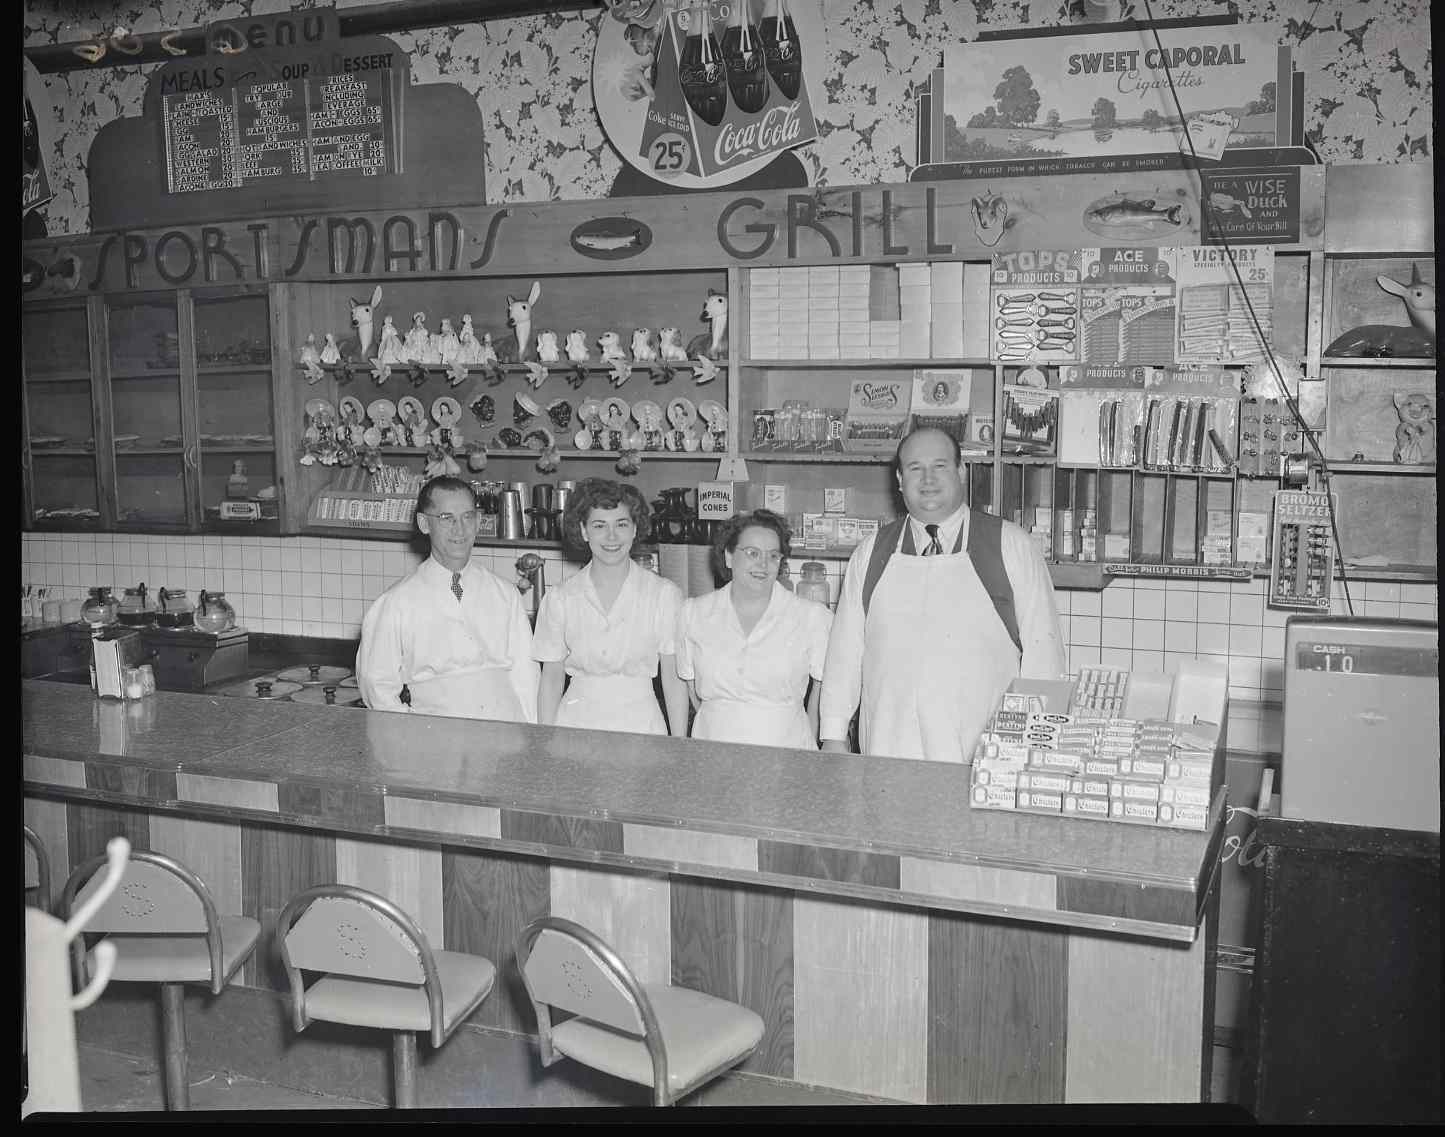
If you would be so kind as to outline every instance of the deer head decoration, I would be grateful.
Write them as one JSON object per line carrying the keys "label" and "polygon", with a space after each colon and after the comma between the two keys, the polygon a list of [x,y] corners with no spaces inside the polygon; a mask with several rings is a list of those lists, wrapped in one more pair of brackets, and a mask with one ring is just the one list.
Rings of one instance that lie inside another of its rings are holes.
{"label": "deer head decoration", "polygon": [[1408,318],[1412,325],[1434,337],[1436,333],[1435,320],[1435,287],[1421,278],[1418,264],[1412,264],[1412,275],[1408,284],[1402,284],[1384,275],[1377,277],[1377,283],[1384,291],[1401,299],[1405,305]]}
{"label": "deer head decoration", "polygon": [[372,339],[374,310],[380,303],[382,296],[382,287],[378,284],[374,289],[369,303],[364,304],[354,299],[349,299],[350,309],[350,322],[357,331],[361,358],[367,358]]}

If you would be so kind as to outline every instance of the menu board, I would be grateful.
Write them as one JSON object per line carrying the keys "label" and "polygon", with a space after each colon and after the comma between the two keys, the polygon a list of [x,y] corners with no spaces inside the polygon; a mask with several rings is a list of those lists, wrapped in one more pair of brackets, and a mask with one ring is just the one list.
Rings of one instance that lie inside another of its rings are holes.
{"label": "menu board", "polygon": [[341,74],[235,83],[218,89],[166,94],[162,99],[167,188],[172,193],[234,188],[271,181],[399,172],[395,77],[390,66]]}

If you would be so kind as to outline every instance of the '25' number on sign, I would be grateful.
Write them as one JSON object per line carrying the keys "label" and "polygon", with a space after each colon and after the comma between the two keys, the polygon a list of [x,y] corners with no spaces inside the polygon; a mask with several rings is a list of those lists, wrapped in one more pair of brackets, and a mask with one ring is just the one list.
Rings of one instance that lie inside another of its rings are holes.
{"label": "'25' number on sign", "polygon": [[672,177],[684,172],[689,165],[691,155],[689,142],[682,135],[675,133],[668,133],[657,136],[649,148],[649,155],[654,173],[662,177]]}

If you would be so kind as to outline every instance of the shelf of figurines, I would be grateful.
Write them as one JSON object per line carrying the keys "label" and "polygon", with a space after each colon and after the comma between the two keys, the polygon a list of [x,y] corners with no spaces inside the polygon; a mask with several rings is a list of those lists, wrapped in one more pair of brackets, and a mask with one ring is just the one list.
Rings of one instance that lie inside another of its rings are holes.
{"label": "shelf of figurines", "polygon": [[561,377],[574,387],[580,387],[587,377],[600,374],[610,376],[614,388],[625,384],[639,371],[645,373],[655,385],[665,385],[684,375],[690,375],[697,385],[705,385],[726,371],[727,359],[715,361],[706,357],[668,360],[641,360],[619,357],[600,361],[573,362],[565,361],[476,364],[402,362],[382,364],[378,361],[325,363],[303,362],[297,365],[312,383],[329,374],[343,384],[355,379],[368,378],[379,387],[395,378],[419,387],[431,376],[446,376],[451,386],[458,386],[469,378],[480,378],[498,386],[509,376],[523,377],[536,389],[551,376]]}

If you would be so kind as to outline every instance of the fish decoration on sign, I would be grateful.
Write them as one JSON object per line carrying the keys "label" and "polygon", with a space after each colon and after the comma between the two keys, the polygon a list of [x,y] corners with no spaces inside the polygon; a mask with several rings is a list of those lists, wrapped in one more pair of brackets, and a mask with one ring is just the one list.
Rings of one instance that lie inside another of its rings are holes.
{"label": "fish decoration on sign", "polygon": [[1190,223],[1191,217],[1186,201],[1169,202],[1151,191],[1118,191],[1089,204],[1083,211],[1083,225],[1096,235],[1115,240],[1141,240],[1162,237],[1176,233]]}

